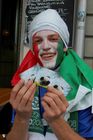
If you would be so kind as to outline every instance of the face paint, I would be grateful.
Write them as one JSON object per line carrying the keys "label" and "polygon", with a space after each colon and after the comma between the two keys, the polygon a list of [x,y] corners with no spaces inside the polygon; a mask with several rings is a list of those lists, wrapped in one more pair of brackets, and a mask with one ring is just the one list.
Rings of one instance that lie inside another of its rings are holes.
{"label": "face paint", "polygon": [[63,57],[63,53],[64,45],[63,41],[60,39],[59,38],[57,50],[58,53],[56,61],[56,66],[59,66],[62,61]]}
{"label": "face paint", "polygon": [[47,68],[52,69],[56,67],[57,63],[59,64],[60,60],[58,59],[61,59],[62,52],[63,46],[61,49],[61,45],[63,45],[59,40],[60,38],[58,34],[58,33],[55,32],[50,30],[42,30],[44,31],[40,31],[36,33],[33,37],[33,49],[35,53],[36,54],[43,65],[43,66]]}

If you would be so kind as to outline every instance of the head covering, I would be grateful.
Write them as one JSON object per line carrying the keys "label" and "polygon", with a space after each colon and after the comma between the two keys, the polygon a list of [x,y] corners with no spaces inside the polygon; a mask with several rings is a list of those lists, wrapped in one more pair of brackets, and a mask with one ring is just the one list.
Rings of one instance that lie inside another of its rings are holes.
{"label": "head covering", "polygon": [[35,33],[39,31],[49,29],[47,30],[52,30],[58,33],[63,41],[65,45],[66,48],[69,42],[69,32],[66,24],[57,12],[56,10],[52,9],[48,9],[40,13],[34,18],[29,27],[29,34],[30,48],[32,44],[32,37]]}

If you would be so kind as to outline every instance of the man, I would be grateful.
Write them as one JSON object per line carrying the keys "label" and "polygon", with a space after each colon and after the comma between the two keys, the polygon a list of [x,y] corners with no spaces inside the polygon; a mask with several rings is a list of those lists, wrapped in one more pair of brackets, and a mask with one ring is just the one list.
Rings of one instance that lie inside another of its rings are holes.
{"label": "man", "polygon": [[[32,51],[33,52],[29,51],[13,78],[12,84],[15,85],[11,93],[10,102],[16,111],[16,113],[13,126],[10,132],[7,137],[7,140],[28,140],[26,139],[33,140],[38,140],[36,139],[45,140],[43,139],[50,140],[78,140],[93,139],[93,114],[91,113],[92,107],[92,90],[93,84],[92,79],[93,73],[91,69],[80,59],[72,49],[67,48],[69,41],[69,34],[67,26],[63,20],[55,10],[49,9],[42,12],[35,17],[30,26],[29,31],[30,49],[32,46]],[[31,80],[29,80],[25,83],[24,79],[19,81],[20,77],[20,73],[21,73],[28,68],[35,66],[37,63],[42,66],[58,73],[60,77],[64,78],[66,82],[70,85],[71,89],[65,99],[64,93],[53,87],[49,85],[45,94],[40,101],[44,109],[43,117],[46,121],[48,125],[43,125],[40,114],[40,107],[37,111],[37,114],[35,114],[35,110],[32,106],[36,96],[38,100],[38,95],[36,95],[37,85]],[[76,132],[70,127],[76,121]],[[63,117],[67,115],[70,120],[65,121],[65,117]],[[73,123],[69,126],[68,121]],[[36,119],[33,118],[36,117]],[[29,128],[29,133],[28,131]]]}

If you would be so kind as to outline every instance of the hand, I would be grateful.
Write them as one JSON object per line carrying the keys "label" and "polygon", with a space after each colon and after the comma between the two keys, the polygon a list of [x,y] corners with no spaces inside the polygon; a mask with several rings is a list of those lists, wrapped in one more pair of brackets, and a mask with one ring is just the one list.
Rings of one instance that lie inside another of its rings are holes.
{"label": "hand", "polygon": [[63,94],[63,93],[52,87],[48,87],[47,89],[48,91],[42,99],[42,106],[44,107],[44,111],[43,116],[47,121],[49,123],[50,123],[61,116],[66,112],[66,108],[68,107],[68,103],[64,95]]}
{"label": "hand", "polygon": [[12,90],[11,92],[10,99],[10,103],[12,106],[16,111],[16,113],[17,115],[20,120],[25,120],[25,121],[29,120],[30,117],[32,112],[32,103],[34,96],[35,91],[36,89],[36,85],[31,81],[30,80],[26,83],[25,84],[24,80],[20,80]]}

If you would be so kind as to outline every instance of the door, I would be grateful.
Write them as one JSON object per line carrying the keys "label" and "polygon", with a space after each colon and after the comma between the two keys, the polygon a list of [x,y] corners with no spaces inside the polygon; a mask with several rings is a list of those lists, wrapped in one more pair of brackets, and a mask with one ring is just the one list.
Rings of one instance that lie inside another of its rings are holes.
{"label": "door", "polygon": [[[0,0],[0,98],[2,98],[4,99],[2,96],[9,93],[9,89],[11,89],[11,80],[14,73],[15,72],[19,62],[19,50],[20,50],[18,45],[19,43],[19,39],[20,19],[20,6],[21,0]],[[6,101],[8,97],[10,96],[6,95],[5,99]],[[3,95],[2,90],[5,91]]]}
{"label": "door", "polygon": [[20,19],[21,19],[20,15],[21,11],[20,12],[21,6],[20,8],[21,2],[21,0],[0,0],[0,134],[3,133],[7,134],[10,129],[11,116],[12,110],[12,109],[9,103],[8,103],[12,86],[11,85],[11,80],[14,73],[19,64],[19,46],[20,40],[19,42],[20,35],[19,33],[21,28],[18,26],[22,26],[20,24]]}
{"label": "door", "polygon": [[[13,74],[17,66],[18,59],[17,54],[16,56],[18,50],[17,46],[17,42],[15,42],[16,39],[14,38],[17,38],[17,34],[15,35],[16,30],[19,30],[17,29],[16,28],[16,21],[18,17],[16,17],[17,11],[19,7],[18,6],[17,8],[18,4],[17,0],[11,0],[5,1],[7,0],[2,0],[0,5],[0,88],[6,88],[11,87],[11,83],[10,82]],[[15,51],[16,49],[16,53]]]}

